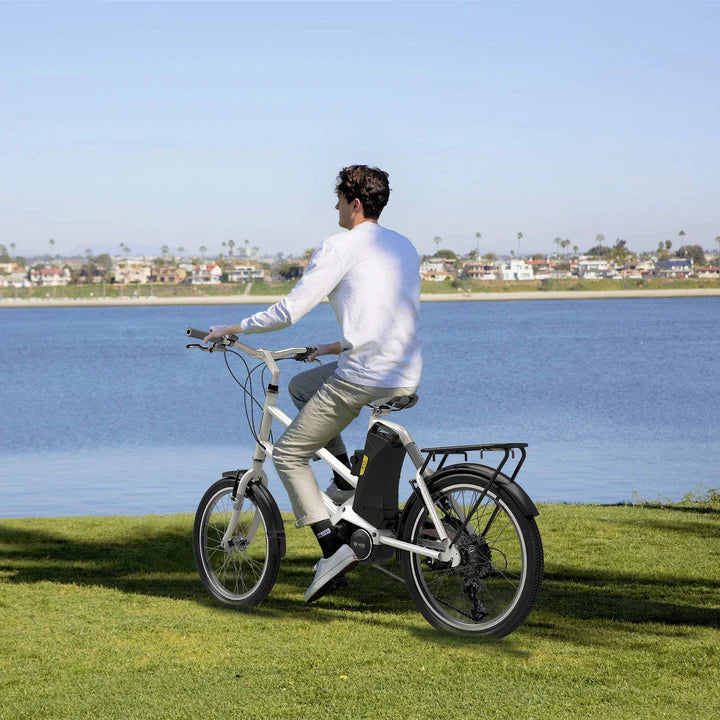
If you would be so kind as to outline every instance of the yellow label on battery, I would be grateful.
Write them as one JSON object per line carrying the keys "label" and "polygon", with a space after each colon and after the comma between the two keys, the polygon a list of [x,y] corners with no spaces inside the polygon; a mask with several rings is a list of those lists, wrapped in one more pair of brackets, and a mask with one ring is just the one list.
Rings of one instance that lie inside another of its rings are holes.
{"label": "yellow label on battery", "polygon": [[363,457],[359,473],[359,477],[360,476],[364,475],[368,462],[368,456],[363,455]]}

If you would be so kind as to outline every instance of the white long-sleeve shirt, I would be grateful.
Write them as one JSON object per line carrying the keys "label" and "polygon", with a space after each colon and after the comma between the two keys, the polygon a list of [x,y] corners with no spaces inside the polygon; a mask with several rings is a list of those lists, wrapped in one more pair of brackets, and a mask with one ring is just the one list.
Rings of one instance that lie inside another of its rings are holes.
{"label": "white long-sleeve shirt", "polygon": [[240,326],[242,333],[258,333],[280,329],[296,322],[327,297],[342,330],[342,352],[338,361],[337,375],[347,381],[362,385],[382,388],[417,387],[422,370],[419,312],[420,292],[419,257],[412,243],[404,236],[372,222],[364,222],[349,231],[330,236],[318,246],[302,278],[283,300],[241,322]]}

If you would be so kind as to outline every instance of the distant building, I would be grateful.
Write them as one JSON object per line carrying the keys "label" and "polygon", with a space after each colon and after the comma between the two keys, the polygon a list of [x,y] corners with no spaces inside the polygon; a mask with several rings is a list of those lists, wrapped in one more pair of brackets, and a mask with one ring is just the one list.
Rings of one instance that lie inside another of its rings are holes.
{"label": "distant building", "polygon": [[533,270],[523,259],[513,258],[508,262],[503,264],[501,267],[502,280],[508,281],[517,280],[534,280],[534,275]]}
{"label": "distant building", "polygon": [[152,273],[149,281],[154,283],[175,284],[183,283],[186,279],[188,274],[187,270],[181,267],[171,266],[157,266],[152,269]]}
{"label": "distant building", "polygon": [[659,277],[686,277],[693,273],[693,263],[691,258],[673,258],[673,259],[658,261],[655,264],[655,275]]}
{"label": "distant building", "polygon": [[421,279],[432,281],[443,281],[447,279],[454,279],[456,276],[456,265],[455,260],[439,257],[433,257],[424,259],[420,266],[419,272]]}
{"label": "distant building", "polygon": [[462,277],[466,279],[481,280],[497,280],[496,267],[491,263],[475,261],[469,261],[464,264],[461,271]]}
{"label": "distant building", "polygon": [[64,286],[68,285],[71,280],[71,274],[68,268],[41,268],[40,269],[32,268],[29,273],[29,280],[32,285],[53,287]]}
{"label": "distant building", "polygon": [[234,283],[247,282],[260,282],[264,280],[265,274],[263,269],[249,263],[244,263],[242,264],[236,264],[233,269],[227,272],[227,277],[228,281]]}
{"label": "distant building", "polygon": [[610,261],[601,258],[581,257],[578,262],[578,276],[587,279],[594,279],[610,277],[616,274],[614,269],[609,262]]}
{"label": "distant building", "polygon": [[550,277],[550,271],[551,267],[549,259],[532,259],[526,262],[532,268],[534,279],[546,279]]}
{"label": "distant building", "polygon": [[720,279],[720,266],[699,266],[695,268],[695,274],[700,278],[705,278]]}
{"label": "distant building", "polygon": [[78,272],[77,279],[78,284],[99,284],[106,281],[106,270],[101,267],[95,267],[90,274],[85,267]]}
{"label": "distant building", "polygon": [[112,274],[115,282],[122,284],[144,284],[149,282],[151,274],[151,267],[144,258],[126,258],[115,260],[112,270]]}
{"label": "distant building", "polygon": [[196,285],[205,285],[218,284],[221,282],[222,274],[222,269],[217,264],[212,263],[208,264],[194,266],[191,275],[191,284]]}
{"label": "distant building", "polygon": [[31,285],[27,272],[22,271],[20,272],[13,272],[6,274],[0,274],[0,287],[15,287],[17,288],[30,287]]}

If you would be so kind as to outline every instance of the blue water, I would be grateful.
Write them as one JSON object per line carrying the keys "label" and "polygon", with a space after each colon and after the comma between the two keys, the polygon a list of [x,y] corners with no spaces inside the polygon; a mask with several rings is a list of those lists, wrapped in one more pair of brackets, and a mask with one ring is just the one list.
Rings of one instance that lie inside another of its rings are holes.
{"label": "blue water", "polygon": [[[516,441],[529,443],[528,457],[518,480],[536,501],[617,502],[634,497],[678,499],[697,486],[720,487],[720,298],[639,299],[460,303],[424,303],[422,309],[425,367],[418,406],[393,417],[407,426],[421,447],[446,444]],[[238,321],[261,306],[175,306],[171,307],[0,309],[0,517],[94,514],[137,514],[193,511],[205,488],[224,470],[247,466],[252,447],[240,394],[219,356],[185,350],[184,328]],[[295,326],[272,334],[248,336],[248,343],[276,348],[336,340],[337,330],[329,306],[321,306]],[[367,416],[363,416],[345,434],[349,448],[362,447]],[[282,509],[289,510],[287,496],[270,467],[271,487]],[[282,363],[281,394],[290,376],[307,367],[291,361]],[[326,468],[316,462],[323,485],[330,475]],[[284,394],[279,405],[292,414],[292,406]]]}

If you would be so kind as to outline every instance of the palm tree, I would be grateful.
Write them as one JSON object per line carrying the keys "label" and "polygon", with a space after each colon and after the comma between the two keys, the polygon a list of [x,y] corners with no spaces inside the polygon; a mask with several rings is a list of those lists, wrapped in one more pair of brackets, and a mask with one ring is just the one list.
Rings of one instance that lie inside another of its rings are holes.
{"label": "palm tree", "polygon": [[559,255],[559,251],[562,240],[559,236],[558,236],[554,238],[553,242],[556,244],[557,248],[556,255]]}
{"label": "palm tree", "polygon": [[199,247],[199,251],[200,251],[203,262],[204,262],[206,251],[207,253],[207,247],[203,245]]}
{"label": "palm tree", "polygon": [[670,250],[672,246],[672,243],[669,239],[665,241],[665,247],[668,252]]}
{"label": "palm tree", "polygon": [[436,248],[436,253],[438,252],[439,246],[442,241],[441,237],[439,236],[435,236],[433,239],[434,244],[435,242]]}
{"label": "palm tree", "polygon": [[715,241],[718,245],[718,263],[720,266],[720,236],[716,236],[715,239]]}
{"label": "palm tree", "polygon": [[185,248],[183,246],[179,246],[177,249],[177,251],[178,255],[182,257],[183,256],[185,252]]}
{"label": "palm tree", "polygon": [[560,244],[563,250],[570,245],[570,240],[568,239],[562,240]]}
{"label": "palm tree", "polygon": [[574,245],[573,247],[573,251],[576,256],[577,254],[579,249],[577,245]]}
{"label": "palm tree", "polygon": [[680,238],[681,245],[684,245],[684,239],[686,234],[684,230],[681,230],[678,234]]}
{"label": "palm tree", "polygon": [[522,232],[517,232],[517,241],[518,239],[517,247],[517,251],[519,255],[520,246],[520,242],[523,238],[524,237]]}
{"label": "palm tree", "polygon": [[16,248],[16,244],[13,242],[11,242],[10,245],[11,252],[13,255]]}
{"label": "palm tree", "polygon": [[236,244],[234,240],[230,239],[227,243],[229,249],[228,253],[230,258],[232,258],[233,254],[233,250]]}
{"label": "palm tree", "polygon": [[52,238],[51,237],[48,241],[51,249],[51,257],[53,253],[52,252],[55,244],[55,240]]}
{"label": "palm tree", "polygon": [[259,247],[255,246],[252,247],[252,253],[256,258],[259,252]]}
{"label": "palm tree", "polygon": [[603,234],[598,234],[596,237],[596,242],[601,248],[605,239],[605,238]]}
{"label": "palm tree", "polygon": [[169,252],[169,248],[168,245],[163,245],[161,248],[161,252],[164,259],[168,254]]}
{"label": "palm tree", "polygon": [[248,257],[249,254],[248,251],[249,242],[251,242],[247,239],[244,239],[245,249],[245,257]]}

